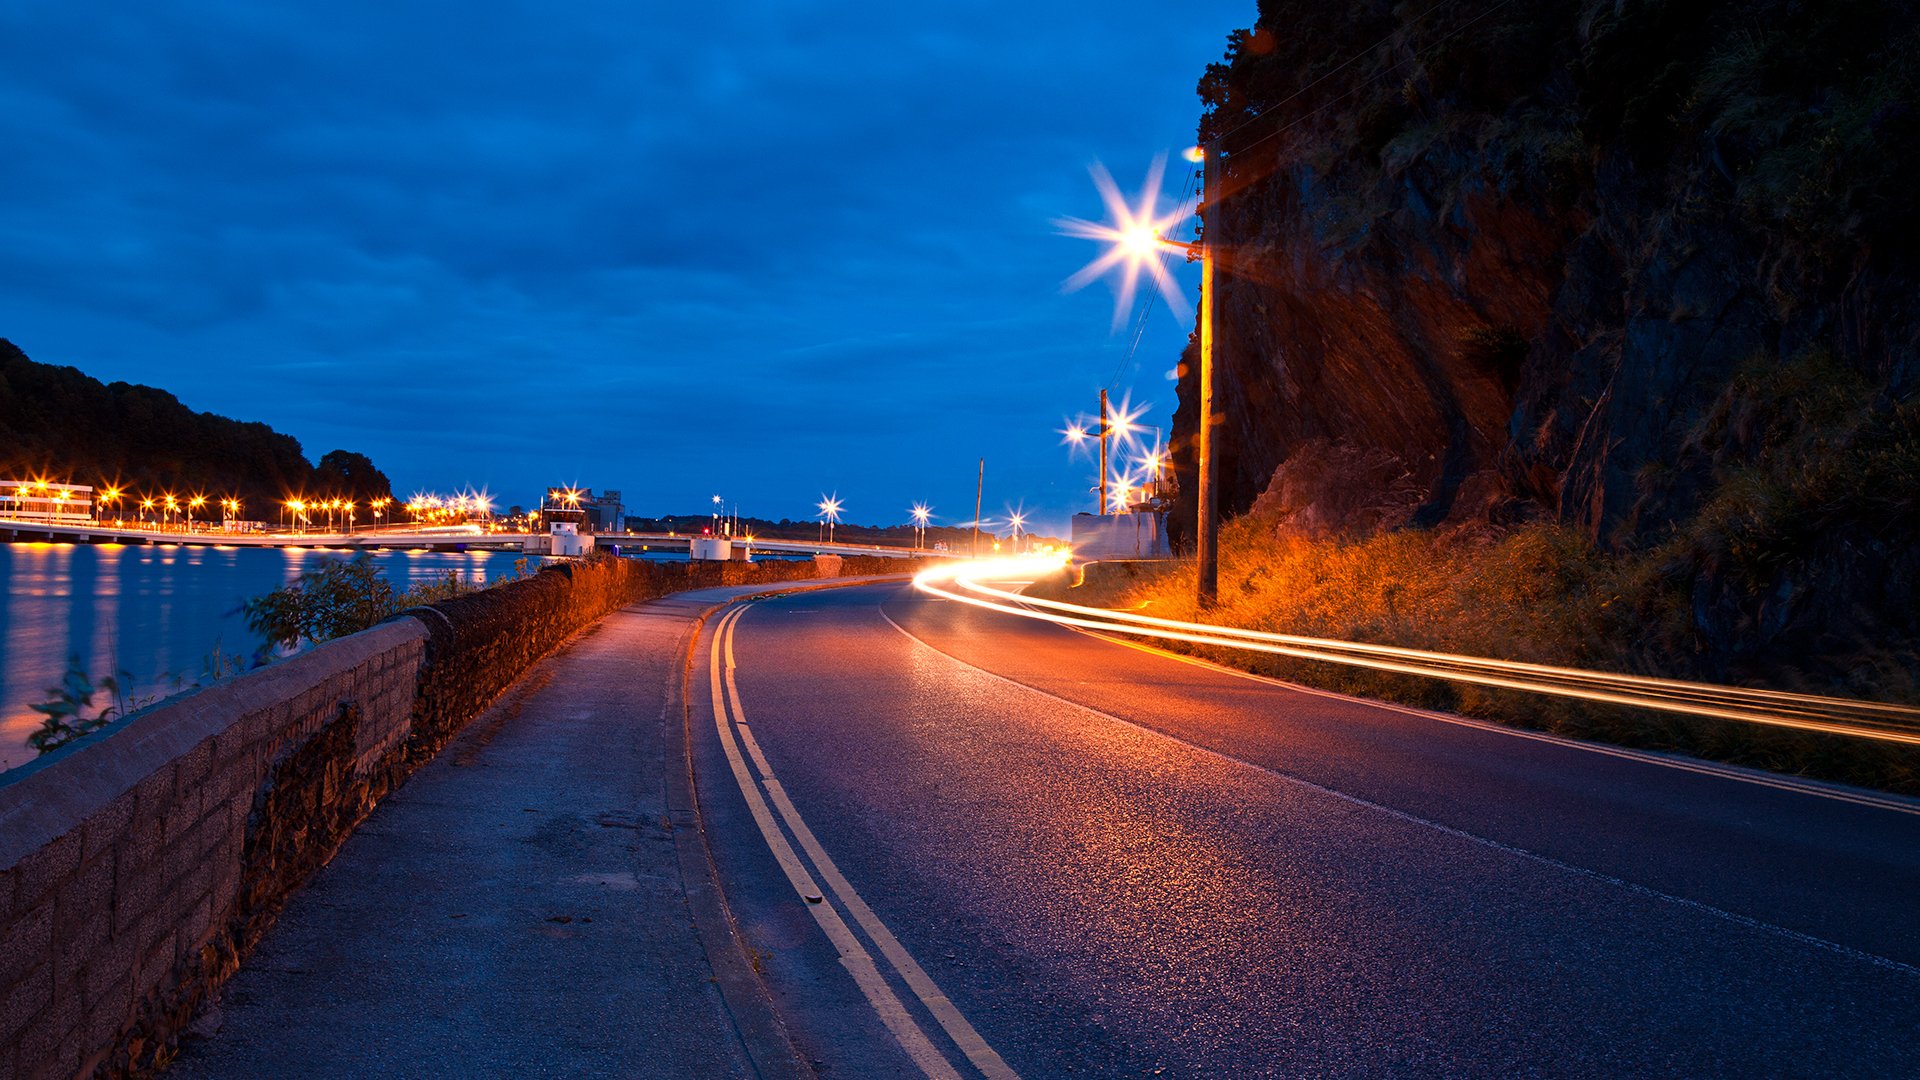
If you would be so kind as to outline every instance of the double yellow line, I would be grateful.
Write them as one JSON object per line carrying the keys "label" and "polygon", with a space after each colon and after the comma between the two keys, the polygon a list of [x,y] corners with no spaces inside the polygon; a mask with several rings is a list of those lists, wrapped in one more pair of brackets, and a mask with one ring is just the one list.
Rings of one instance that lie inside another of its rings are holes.
{"label": "double yellow line", "polygon": [[781,786],[749,726],[735,678],[734,630],[750,604],[742,604],[726,614],[716,626],[710,649],[710,686],[716,731],[730,768],[755,822],[791,885],[830,941],[877,1015],[906,1053],[927,1076],[941,1080],[961,1080],[962,1075],[895,992],[874,957],[846,920],[849,915],[951,1042],[979,1074],[992,1080],[1018,1080],[1018,1074],[992,1049],[843,876]]}

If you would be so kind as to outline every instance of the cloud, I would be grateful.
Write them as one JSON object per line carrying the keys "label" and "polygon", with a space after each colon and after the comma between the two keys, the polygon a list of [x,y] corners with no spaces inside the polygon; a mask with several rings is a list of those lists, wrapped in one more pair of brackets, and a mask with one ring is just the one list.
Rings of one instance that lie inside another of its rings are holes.
{"label": "cloud", "polygon": [[[282,5],[189,0],[128,8],[108,20],[74,6],[32,1],[0,11],[0,136],[12,149],[0,221],[0,329],[39,359],[169,388],[193,405],[289,429],[314,453],[339,445],[367,452],[404,486],[436,486],[450,469],[516,498],[556,476],[649,493],[648,510],[680,510],[719,482],[775,516],[802,513],[814,493],[789,490],[814,471],[848,495],[852,512],[931,495],[921,477],[991,453],[1004,483],[1026,485],[1043,514],[1079,499],[1050,427],[1121,366],[1103,295],[1058,296],[1057,283],[1087,258],[1082,242],[1052,236],[1053,217],[1099,212],[1084,166],[1106,156],[1120,176],[1189,136],[1198,112],[1191,88],[1252,4],[1189,4],[1174,21],[1159,4],[949,4],[934,12],[915,5],[341,4]],[[1172,391],[1157,379],[1186,334],[1162,316],[1133,365],[1166,414]]]}

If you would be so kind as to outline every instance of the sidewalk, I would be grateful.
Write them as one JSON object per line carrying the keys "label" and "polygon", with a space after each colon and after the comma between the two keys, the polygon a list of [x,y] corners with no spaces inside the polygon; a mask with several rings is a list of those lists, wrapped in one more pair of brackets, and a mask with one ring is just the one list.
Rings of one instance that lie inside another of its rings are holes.
{"label": "sidewalk", "polygon": [[690,592],[620,610],[545,661],[384,803],[288,906],[276,925],[196,1027],[168,1078],[649,1076],[747,1078],[790,1071],[791,1053],[726,927],[690,810],[683,753],[682,658],[697,616],[716,603],[764,588]]}

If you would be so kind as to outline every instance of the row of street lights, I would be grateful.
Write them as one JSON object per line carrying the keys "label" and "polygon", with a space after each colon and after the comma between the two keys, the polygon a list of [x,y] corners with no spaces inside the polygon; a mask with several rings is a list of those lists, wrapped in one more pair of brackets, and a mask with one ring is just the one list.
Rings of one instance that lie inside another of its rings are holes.
{"label": "row of street lights", "polygon": [[[1198,429],[1197,443],[1196,599],[1204,607],[1216,603],[1218,574],[1218,479],[1214,439],[1219,418],[1215,405],[1214,343],[1218,276],[1223,268],[1214,244],[1218,221],[1209,222],[1209,215],[1217,209],[1220,196],[1222,149],[1217,139],[1190,150],[1187,157],[1201,166],[1202,189],[1197,211],[1200,216],[1202,241],[1186,242],[1169,239],[1166,234],[1189,214],[1184,204],[1165,216],[1156,213],[1163,160],[1153,163],[1137,209],[1124,202],[1105,169],[1095,169],[1094,178],[1112,219],[1111,224],[1064,219],[1058,223],[1067,234],[1108,243],[1108,250],[1067,280],[1068,288],[1079,287],[1119,267],[1124,269],[1116,310],[1116,326],[1123,310],[1130,310],[1140,272],[1147,271],[1175,311],[1185,307],[1160,257],[1167,252],[1179,253],[1201,264],[1201,296],[1199,316]],[[1105,509],[1107,474],[1103,440],[1101,507]],[[1102,436],[1107,431],[1103,394]]]}
{"label": "row of street lights", "polygon": [[[191,532],[196,523],[195,513],[212,503],[220,508],[222,526],[229,526],[238,519],[242,504],[238,498],[230,497],[213,500],[201,493],[184,497],[168,492],[156,496],[151,495],[140,498],[136,503],[143,523],[157,516],[161,529],[171,527],[175,518],[179,517],[187,530]],[[114,507],[116,524],[125,522],[118,514],[118,507],[123,498],[133,501],[131,496],[118,486],[106,486],[96,496],[96,501],[103,506]]]}
{"label": "row of street lights", "polygon": [[[328,531],[352,532],[356,519],[357,502],[345,499],[317,500],[294,498],[282,503],[281,527],[303,530],[312,522],[312,515],[325,514]],[[382,527],[386,522],[386,511],[392,500],[383,497],[367,501],[367,506]]]}

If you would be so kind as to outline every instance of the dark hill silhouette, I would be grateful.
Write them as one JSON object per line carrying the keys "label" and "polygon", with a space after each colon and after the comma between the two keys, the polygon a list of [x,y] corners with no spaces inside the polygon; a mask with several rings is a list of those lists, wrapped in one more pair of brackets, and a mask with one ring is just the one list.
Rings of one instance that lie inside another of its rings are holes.
{"label": "dark hill silhouette", "polygon": [[329,452],[318,469],[307,459],[298,440],[263,423],[239,421],[189,408],[163,389],[120,382],[105,384],[75,368],[34,362],[11,342],[0,338],[0,478],[42,478],[96,486],[117,485],[134,494],[166,492],[241,498],[244,518],[269,520],[288,493],[365,500],[391,496],[390,482],[365,456],[347,451]]}

